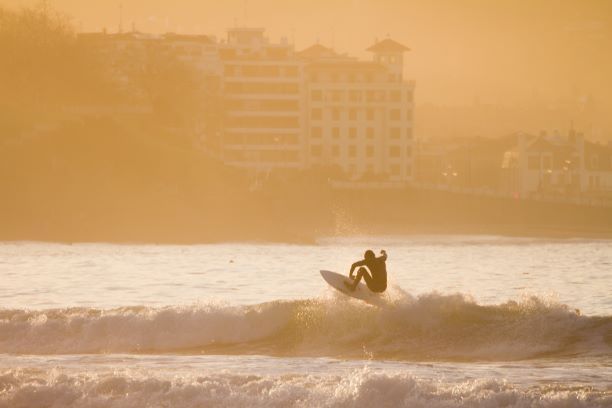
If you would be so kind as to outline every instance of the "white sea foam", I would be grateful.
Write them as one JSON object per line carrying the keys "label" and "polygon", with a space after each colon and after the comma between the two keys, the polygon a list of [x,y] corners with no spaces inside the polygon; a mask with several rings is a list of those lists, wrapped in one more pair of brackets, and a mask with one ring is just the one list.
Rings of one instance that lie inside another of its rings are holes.
{"label": "white sea foam", "polygon": [[67,375],[57,371],[37,372],[10,370],[0,374],[0,408],[35,407],[109,407],[113,408],[155,406],[188,407],[424,407],[509,407],[592,407],[609,407],[612,403],[612,396],[604,390],[575,386],[550,386],[517,387],[502,380],[482,379],[453,383],[440,380],[423,380],[407,374],[385,375],[364,369],[356,371],[345,377],[318,375],[261,376],[257,375],[221,374],[210,376],[190,376],[160,377],[131,373],[113,373],[94,375],[85,373]]}

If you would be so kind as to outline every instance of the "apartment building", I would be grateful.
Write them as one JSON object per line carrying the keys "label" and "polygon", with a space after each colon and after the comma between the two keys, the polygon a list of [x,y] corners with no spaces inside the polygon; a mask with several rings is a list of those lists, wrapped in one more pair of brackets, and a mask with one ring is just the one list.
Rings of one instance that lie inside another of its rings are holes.
{"label": "apartment building", "polygon": [[279,43],[271,43],[264,35],[264,28],[234,28],[229,30],[227,40],[219,45],[219,53],[223,69],[222,74],[222,91],[224,102],[224,127],[222,139],[222,156],[225,162],[229,164],[258,171],[267,171],[277,168],[304,168],[304,151],[303,64],[296,57],[292,46],[285,38]]}
{"label": "apartment building", "polygon": [[367,50],[373,53],[372,61],[359,61],[318,44],[296,53],[291,45],[284,39],[279,43],[269,42],[261,28],[234,28],[229,30],[227,40],[218,46],[223,68],[222,76],[225,114],[222,148],[224,160],[229,164],[260,171],[281,168],[339,167],[350,180],[373,178],[402,181],[412,177],[412,148],[413,138],[412,123],[414,82],[403,81],[403,54],[409,49],[390,39],[379,41]]}
{"label": "apartment building", "polygon": [[412,123],[414,82],[403,82],[403,55],[408,48],[390,39],[385,39],[367,49],[374,54],[372,61],[360,61],[354,58],[338,55],[323,46],[313,46],[299,53],[304,61],[307,122],[305,130],[307,167],[338,165],[348,177],[355,180],[377,178],[398,181],[409,180],[412,176],[412,155],[413,133]]}

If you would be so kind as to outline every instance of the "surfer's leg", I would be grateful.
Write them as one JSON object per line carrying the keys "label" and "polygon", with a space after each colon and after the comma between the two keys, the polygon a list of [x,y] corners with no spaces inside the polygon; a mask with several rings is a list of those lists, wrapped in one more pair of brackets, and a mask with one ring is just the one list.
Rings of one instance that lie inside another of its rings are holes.
{"label": "surfer's leg", "polygon": [[372,281],[372,277],[370,275],[368,271],[365,267],[360,267],[357,272],[356,276],[352,284],[347,285],[351,291],[354,291],[357,286],[361,280],[363,278],[367,285],[369,286]]}

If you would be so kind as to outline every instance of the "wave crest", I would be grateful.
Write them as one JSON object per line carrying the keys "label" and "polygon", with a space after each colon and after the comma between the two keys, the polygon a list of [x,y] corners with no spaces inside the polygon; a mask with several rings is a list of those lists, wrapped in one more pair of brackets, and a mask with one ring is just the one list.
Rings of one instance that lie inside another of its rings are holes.
{"label": "wave crest", "polygon": [[416,298],[400,293],[383,308],[377,308],[342,298],[293,301],[278,301],[249,306],[226,306],[213,304],[155,308],[141,306],[112,309],[75,308],[34,311],[22,310],[0,310],[0,353],[31,354],[144,353],[197,353],[260,354],[294,356],[326,356],[346,358],[471,361],[476,360],[517,360],[543,357],[609,354],[611,349],[612,318],[582,316],[566,306],[534,296],[497,305],[480,305],[464,295],[445,295],[430,293]]}

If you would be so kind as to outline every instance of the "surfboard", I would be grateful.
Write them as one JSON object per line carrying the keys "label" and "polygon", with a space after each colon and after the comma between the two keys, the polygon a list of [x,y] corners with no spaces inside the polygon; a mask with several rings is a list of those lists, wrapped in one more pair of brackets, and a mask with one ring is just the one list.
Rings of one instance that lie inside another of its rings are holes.
{"label": "surfboard", "polygon": [[376,306],[382,306],[383,302],[382,294],[375,293],[369,290],[366,284],[362,282],[359,283],[354,291],[350,291],[346,286],[344,282],[351,282],[349,277],[332,271],[322,270],[320,272],[324,280],[335,289],[350,297],[361,300],[369,304]]}

